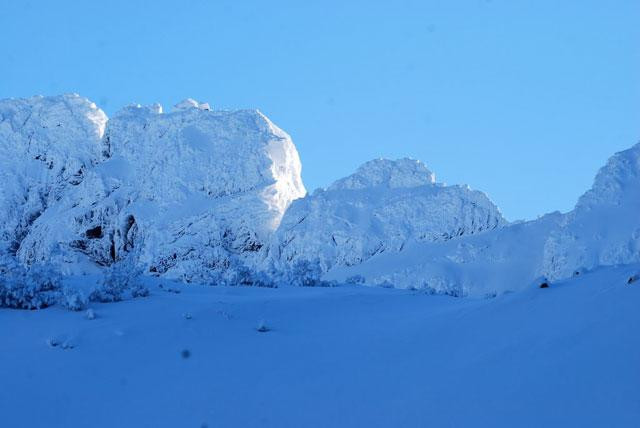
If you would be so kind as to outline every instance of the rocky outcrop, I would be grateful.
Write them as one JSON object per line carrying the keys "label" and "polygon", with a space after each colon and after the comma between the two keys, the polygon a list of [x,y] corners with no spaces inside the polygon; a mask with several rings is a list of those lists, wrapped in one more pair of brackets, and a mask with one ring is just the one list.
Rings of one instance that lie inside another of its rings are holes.
{"label": "rocky outcrop", "polygon": [[615,154],[598,173],[591,189],[580,198],[574,210],[567,214],[561,227],[551,233],[544,247],[544,262],[540,272],[553,279],[567,277],[582,269],[591,269],[598,266],[626,264],[640,262],[640,143],[631,148]]}
{"label": "rocky outcrop", "polygon": [[436,182],[434,174],[417,160],[370,160],[349,176],[306,197],[298,154],[289,136],[257,110],[215,111],[209,104],[187,99],[166,114],[159,105],[126,107],[110,120],[90,101],[77,95],[0,100],[0,270],[19,261],[23,266],[42,265],[65,274],[100,273],[123,262],[148,274],[201,283],[263,283],[275,278],[289,283],[312,284],[319,277],[341,281],[356,278],[358,282],[419,288],[455,295],[489,295],[528,286],[542,276],[552,281],[603,265],[640,263],[640,144],[614,155],[599,172],[592,187],[568,214],[553,213],[531,222],[508,224],[486,195],[465,186],[449,186]]}
{"label": "rocky outcrop", "polygon": [[435,183],[435,176],[419,161],[407,159],[393,161],[380,159],[365,163],[352,175],[337,181],[326,190],[318,190],[312,195],[294,202],[287,212],[269,247],[268,260],[282,268],[299,260],[317,260],[324,271],[340,266],[354,266],[378,254],[401,251],[410,242],[439,242],[492,230],[504,226],[506,222],[495,205],[482,192],[470,190],[467,186],[447,186]]}
{"label": "rocky outcrop", "polygon": [[24,243],[33,225],[49,207],[61,200],[70,189],[81,184],[87,174],[101,159],[101,140],[107,120],[106,115],[91,102],[77,95],[65,95],[52,97],[34,97],[27,99],[12,99],[0,100],[0,193],[0,256],[14,256],[22,251]]}
{"label": "rocky outcrop", "polygon": [[187,280],[209,281],[212,275],[226,273],[235,265],[251,265],[278,224],[290,202],[306,193],[300,175],[301,168],[298,154],[289,136],[256,110],[214,111],[184,101],[173,113],[163,113],[160,106],[132,106],[124,109],[109,120],[102,139],[94,142],[95,165],[83,172],[83,180],[58,195],[56,203],[47,207],[32,223],[17,252],[18,257],[23,263],[51,262],[67,273],[90,272],[133,255],[148,273]]}
{"label": "rocky outcrop", "polygon": [[415,242],[406,246],[401,253],[380,254],[359,265],[339,268],[326,275],[326,279],[344,281],[351,277],[369,284],[391,284],[396,287],[424,289],[431,292],[463,296],[479,296],[492,295],[539,285],[541,281],[557,281],[603,266],[632,264],[640,262],[640,143],[628,150],[615,154],[598,173],[591,189],[582,196],[573,210],[565,214],[555,212],[532,221],[510,224],[487,233],[470,235],[443,242]]}

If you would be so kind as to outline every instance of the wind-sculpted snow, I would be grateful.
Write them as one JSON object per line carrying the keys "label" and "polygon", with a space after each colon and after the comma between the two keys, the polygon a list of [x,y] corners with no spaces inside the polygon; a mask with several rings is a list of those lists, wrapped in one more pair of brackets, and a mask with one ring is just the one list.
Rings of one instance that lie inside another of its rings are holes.
{"label": "wind-sculpted snow", "polygon": [[128,106],[109,121],[101,145],[102,162],[87,173],[82,183],[62,195],[61,200],[42,215],[34,224],[18,254],[26,264],[49,259],[69,272],[93,270],[100,266],[108,266],[133,254],[148,273],[208,282],[214,274],[230,273],[235,265],[250,264],[278,224],[289,203],[306,193],[300,178],[300,164],[298,154],[289,137],[258,111],[249,110],[230,112],[214,111],[182,103],[174,113],[163,113],[160,106]]}
{"label": "wind-sculpted snow", "polygon": [[552,213],[534,221],[513,223],[489,232],[465,236],[443,242],[414,242],[406,246],[401,252],[381,254],[371,258],[362,264],[350,267],[342,267],[328,273],[326,279],[341,282],[358,282],[370,285],[392,286],[398,288],[419,289],[430,293],[457,296],[484,297],[534,286],[537,278],[541,276],[540,269],[543,263],[543,250],[546,240],[550,233],[558,228],[564,217],[559,213]]}
{"label": "wind-sculpted snow", "polygon": [[337,181],[326,190],[318,190],[312,195],[294,202],[285,215],[269,249],[269,259],[282,269],[299,260],[318,261],[324,271],[340,266],[351,266],[361,263],[377,254],[402,251],[405,246],[412,242],[441,242],[498,228],[506,224],[498,209],[483,193],[471,190],[465,186],[447,186],[435,183],[434,175],[420,162],[408,158],[395,161],[385,160],[370,161],[359,168],[355,174]]}
{"label": "wind-sculpted snow", "polygon": [[0,100],[0,197],[0,256],[14,255],[21,250],[24,240],[33,224],[49,206],[61,199],[69,189],[80,184],[88,172],[100,159],[100,142],[107,119],[106,115],[91,102],[76,95],[65,95],[53,97],[35,97],[27,99],[12,99]]}

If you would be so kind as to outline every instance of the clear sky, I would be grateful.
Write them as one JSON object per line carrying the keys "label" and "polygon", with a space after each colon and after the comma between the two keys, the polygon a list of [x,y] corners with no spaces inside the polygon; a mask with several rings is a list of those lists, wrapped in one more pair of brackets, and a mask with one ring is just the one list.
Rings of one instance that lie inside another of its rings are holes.
{"label": "clear sky", "polygon": [[412,157],[424,161],[440,180],[451,184],[464,183],[486,192],[500,207],[508,219],[530,218],[554,210],[569,210],[610,155],[640,141],[640,0],[605,0],[333,1],[185,1],[0,1],[0,98],[77,92],[92,99],[110,115],[125,104],[161,102],[166,108],[189,96],[222,108],[259,108],[294,138],[303,162],[303,177],[308,190],[324,186],[352,172],[360,163],[375,157]]}

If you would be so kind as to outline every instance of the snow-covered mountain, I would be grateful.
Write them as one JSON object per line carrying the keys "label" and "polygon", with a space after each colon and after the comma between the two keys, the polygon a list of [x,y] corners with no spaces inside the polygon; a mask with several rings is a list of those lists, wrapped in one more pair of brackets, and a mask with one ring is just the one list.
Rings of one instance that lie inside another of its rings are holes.
{"label": "snow-covered mountain", "polygon": [[316,190],[314,194],[295,201],[286,213],[270,245],[268,257],[283,269],[299,260],[318,261],[324,272],[338,266],[351,266],[359,264],[378,254],[401,251],[410,242],[443,242],[451,239],[491,230],[504,226],[506,222],[496,206],[482,192],[470,190],[467,186],[447,186],[435,183],[435,176],[421,162],[409,159],[389,160],[378,159],[365,163],[353,174],[337,181],[325,190]]}
{"label": "snow-covered mountain", "polygon": [[640,144],[613,156],[598,174],[592,187],[569,214],[553,213],[534,221],[509,224],[485,194],[465,186],[449,186],[436,182],[434,174],[421,162],[409,159],[369,161],[353,174],[305,197],[299,157],[291,138],[257,110],[213,111],[208,104],[187,99],[165,114],[160,105],[126,107],[109,120],[95,104],[77,95],[0,100],[0,266],[18,261],[27,266],[45,264],[66,275],[101,274],[105,268],[127,262],[149,275],[190,282],[217,284],[287,281],[294,273],[329,280],[383,284],[457,295],[488,295],[525,288],[544,277],[556,281],[599,266],[640,263]]}
{"label": "snow-covered mountain", "polygon": [[45,211],[33,224],[20,246],[18,256],[24,263],[51,261],[67,272],[89,272],[101,266],[108,266],[134,253],[137,261],[147,272],[185,280],[211,281],[213,275],[225,273],[234,264],[251,263],[278,224],[289,203],[306,193],[300,177],[301,168],[298,154],[289,136],[256,110],[228,112],[209,110],[208,106],[193,102],[183,102],[172,113],[163,113],[159,105],[147,107],[129,106],[109,120],[100,145],[100,162],[92,169],[85,172],[82,181],[61,195],[57,203]]}
{"label": "snow-covered mountain", "polygon": [[551,233],[545,245],[542,272],[551,278],[566,278],[576,271],[583,269],[590,269],[603,265],[616,265],[640,262],[640,142],[629,149],[615,154],[598,173],[591,189],[580,198],[574,210],[566,215],[560,227]]}
{"label": "snow-covered mountain", "polygon": [[[129,106],[110,119],[91,102],[76,95],[0,101],[0,414],[6,427],[135,426],[427,426],[572,426],[638,426],[640,385],[637,299],[640,291],[640,146],[615,154],[599,172],[592,187],[569,213],[551,213],[533,221],[508,223],[485,194],[467,187],[441,185],[423,163],[411,159],[369,161],[351,175],[305,197],[298,154],[289,136],[257,110],[212,111],[208,104],[187,99],[165,114],[160,106]],[[341,287],[206,287],[201,285],[321,285],[336,281]],[[8,308],[35,309],[54,305],[78,310],[15,311]],[[430,294],[497,298],[454,299]],[[98,400],[86,400],[87,384]],[[125,304],[102,304],[130,298]]]}
{"label": "snow-covered mountain", "polygon": [[566,214],[552,213],[533,221],[514,223],[487,233],[461,237],[455,240],[433,243],[425,242],[408,244],[401,253],[381,254],[360,265],[335,270],[327,275],[327,279],[343,281],[350,277],[361,277],[369,284],[392,284],[396,287],[425,289],[437,293],[474,296],[493,295],[507,291],[518,290],[539,284],[543,280],[556,280],[571,277],[600,266],[621,265],[640,262],[640,144],[636,144],[631,149],[615,154],[597,174],[592,188],[581,197],[574,210]]}

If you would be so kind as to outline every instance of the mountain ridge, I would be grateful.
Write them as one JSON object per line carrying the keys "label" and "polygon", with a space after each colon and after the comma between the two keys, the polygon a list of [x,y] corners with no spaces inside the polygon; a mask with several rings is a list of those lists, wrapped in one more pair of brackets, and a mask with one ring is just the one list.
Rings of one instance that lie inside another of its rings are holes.
{"label": "mountain ridge", "polygon": [[301,161],[291,138],[258,110],[218,111],[207,104],[188,98],[166,114],[158,103],[150,106],[129,105],[109,119],[94,103],[76,94],[0,101],[0,139],[3,186],[0,207],[0,259],[29,266],[43,264],[65,275],[95,275],[120,264],[134,265],[148,275],[187,282],[214,284],[297,284],[296,276],[306,278],[302,284],[353,280],[366,284],[426,289],[431,292],[467,296],[492,295],[525,287],[543,277],[555,281],[598,266],[640,262],[640,223],[633,213],[640,211],[640,144],[614,155],[599,172],[592,186],[568,214],[553,213],[525,223],[509,223],[486,195],[465,185],[450,186],[436,182],[435,174],[420,161],[409,159],[373,159],[326,188],[307,194],[301,176]]}

